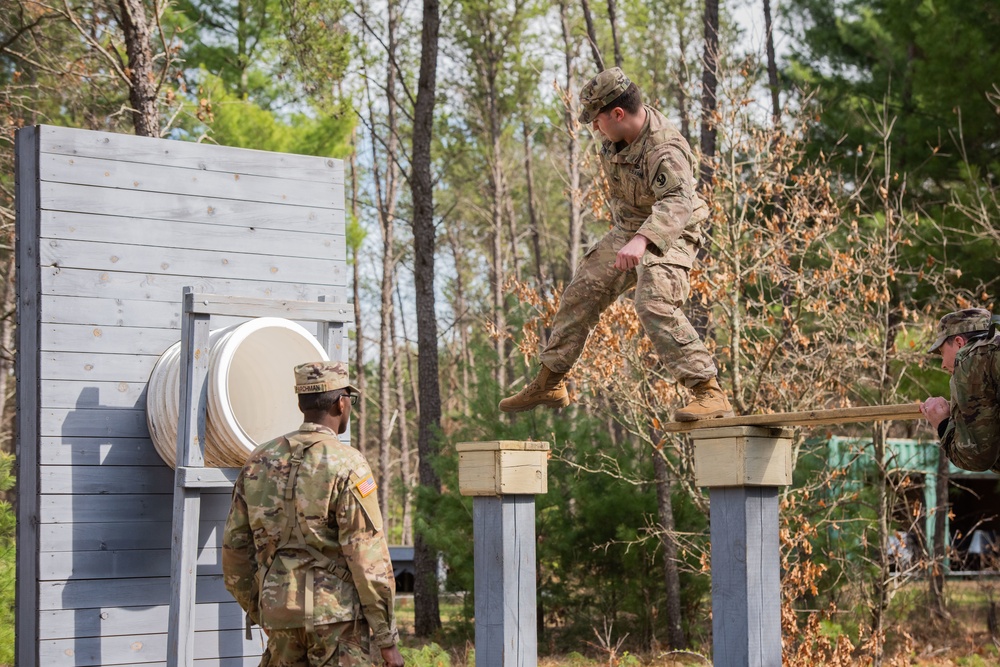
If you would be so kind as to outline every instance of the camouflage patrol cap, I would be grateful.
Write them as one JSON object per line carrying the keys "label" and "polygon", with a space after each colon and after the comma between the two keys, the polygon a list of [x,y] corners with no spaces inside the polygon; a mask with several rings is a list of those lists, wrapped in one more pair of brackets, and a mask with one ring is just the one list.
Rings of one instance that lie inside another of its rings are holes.
{"label": "camouflage patrol cap", "polygon": [[356,394],[360,393],[357,388],[349,384],[347,364],[343,362],[323,361],[300,364],[294,368],[295,380],[295,394],[327,392],[345,388]]}
{"label": "camouflage patrol cap", "polygon": [[582,104],[582,109],[578,119],[580,123],[590,124],[601,110],[625,92],[632,83],[620,68],[616,67],[601,72],[587,83],[580,92],[580,100]]}
{"label": "camouflage patrol cap", "polygon": [[936,329],[936,339],[928,352],[933,353],[938,351],[940,347],[949,337],[962,334],[983,333],[990,329],[991,313],[985,309],[977,308],[971,308],[952,312],[941,318]]}

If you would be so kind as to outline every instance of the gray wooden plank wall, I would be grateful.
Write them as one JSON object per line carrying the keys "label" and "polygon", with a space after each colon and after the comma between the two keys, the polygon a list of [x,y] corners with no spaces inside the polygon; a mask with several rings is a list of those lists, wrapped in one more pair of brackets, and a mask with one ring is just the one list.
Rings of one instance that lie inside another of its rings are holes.
{"label": "gray wooden plank wall", "polygon": [[[183,286],[224,295],[310,300],[325,296],[346,301],[344,174],[342,161],[43,126],[18,132],[17,250],[19,287],[18,475],[21,493],[18,514],[18,664],[24,666],[163,665],[166,658],[173,472],[156,456],[145,423],[145,384],[160,353],[180,337],[180,300]],[[243,639],[243,615],[222,585],[219,546],[230,493],[205,493],[200,527],[195,652],[199,667],[257,665],[261,641]],[[234,318],[213,318],[213,328],[234,323]]]}

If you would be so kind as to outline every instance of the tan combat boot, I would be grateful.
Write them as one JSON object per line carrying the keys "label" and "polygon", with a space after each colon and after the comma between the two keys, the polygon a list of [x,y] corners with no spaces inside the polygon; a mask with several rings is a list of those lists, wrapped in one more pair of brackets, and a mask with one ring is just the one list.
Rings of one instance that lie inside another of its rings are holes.
{"label": "tan combat boot", "polygon": [[675,421],[693,421],[703,419],[734,416],[730,403],[714,377],[693,387],[694,399],[687,405],[674,413]]}
{"label": "tan combat boot", "polygon": [[553,372],[543,364],[537,377],[519,392],[513,396],[503,399],[499,404],[500,411],[509,413],[526,411],[534,408],[539,405],[556,408],[568,406],[570,401],[567,389],[563,379],[566,374]]}

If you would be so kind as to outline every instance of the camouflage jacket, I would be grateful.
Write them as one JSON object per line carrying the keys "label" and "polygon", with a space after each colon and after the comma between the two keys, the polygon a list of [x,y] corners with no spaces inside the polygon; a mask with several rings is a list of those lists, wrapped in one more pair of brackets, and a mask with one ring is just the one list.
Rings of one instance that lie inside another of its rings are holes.
{"label": "camouflage jacket", "polygon": [[652,107],[646,106],[647,119],[633,144],[603,142],[601,152],[602,163],[610,185],[610,208],[615,225],[625,230],[640,233],[649,239],[659,252],[674,264],[691,268],[701,242],[700,224],[708,217],[708,207],[694,192],[693,159],[688,143],[668,119]]}
{"label": "camouflage jacket", "polygon": [[1000,389],[1000,332],[969,343],[957,352],[950,384],[951,396],[951,415],[943,429],[941,444],[950,460],[958,467],[972,471],[992,470],[1000,473]]}
{"label": "camouflage jacket", "polygon": [[[225,585],[254,622],[268,629],[307,628],[366,617],[378,648],[394,645],[398,640],[394,616],[395,583],[370,467],[362,453],[341,443],[329,428],[306,422],[295,432],[261,445],[254,451],[238,476],[224,533],[222,561]],[[302,461],[287,493],[295,446],[302,447]],[[293,504],[296,516],[288,517],[287,503]]]}

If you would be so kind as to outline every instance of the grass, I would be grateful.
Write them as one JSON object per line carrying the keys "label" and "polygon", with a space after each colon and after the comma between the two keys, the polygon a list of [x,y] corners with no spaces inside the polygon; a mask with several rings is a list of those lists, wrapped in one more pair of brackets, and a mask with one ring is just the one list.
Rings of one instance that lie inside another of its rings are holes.
{"label": "grass", "polygon": [[[950,623],[931,623],[927,620],[926,581],[913,581],[896,590],[887,615],[894,623],[887,636],[887,647],[902,645],[903,632],[912,637],[914,650],[902,661],[922,667],[989,667],[1000,665],[1000,652],[990,632],[987,621],[991,601],[1000,600],[1000,577],[974,580],[949,580],[946,585]],[[443,630],[430,641],[413,637],[413,597],[404,597],[397,601],[397,616],[408,665],[412,667],[475,667],[473,628],[465,627],[466,634],[458,630],[463,624],[461,596],[442,596],[440,601]],[[662,649],[639,654],[624,652],[614,655],[590,642],[573,650],[555,655],[545,655],[544,647],[540,647],[539,667],[703,667],[710,664],[711,645],[695,647],[689,652],[670,653]],[[848,620],[856,611],[846,611],[841,615],[844,622],[824,623],[824,632],[837,637],[856,624]],[[855,664],[867,664],[860,656]]]}

